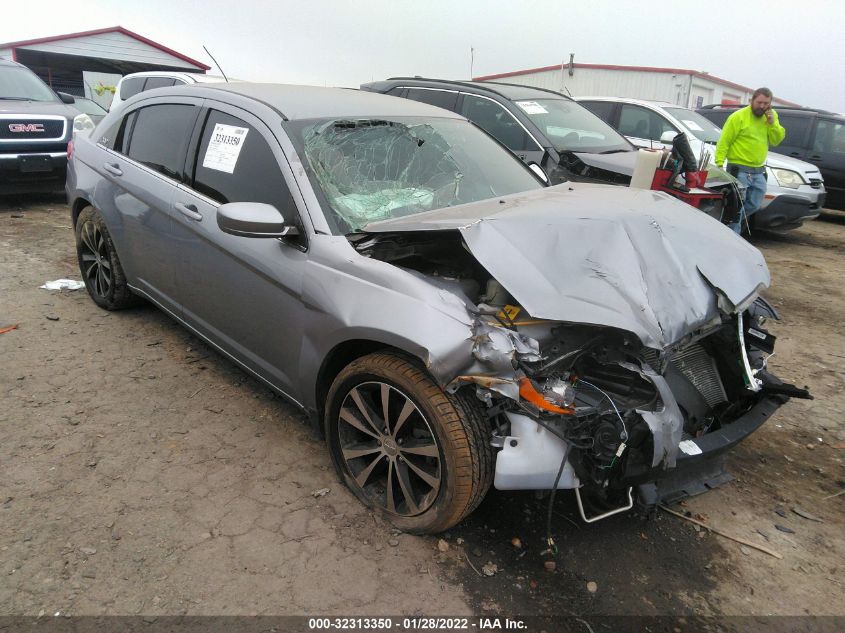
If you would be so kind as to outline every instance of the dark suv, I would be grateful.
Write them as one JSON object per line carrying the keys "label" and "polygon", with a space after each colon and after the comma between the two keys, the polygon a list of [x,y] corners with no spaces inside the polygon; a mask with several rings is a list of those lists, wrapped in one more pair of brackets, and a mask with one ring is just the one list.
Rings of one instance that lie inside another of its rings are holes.
{"label": "dark suv", "polygon": [[0,194],[42,191],[61,191],[65,185],[68,144],[75,132],[92,130],[94,125],[89,116],[69,105],[74,103],[74,96],[55,92],[30,70],[18,63],[0,59]]}
{"label": "dark suv", "polygon": [[[777,147],[777,152],[818,165],[827,191],[826,207],[845,210],[845,116],[824,110],[776,106],[780,122],[786,131],[786,137]],[[722,127],[728,116],[737,110],[740,106],[723,106],[713,104],[702,108],[696,111],[718,125]]]}
{"label": "dark suv", "polygon": [[[554,91],[511,84],[456,81],[433,79],[400,77],[361,85],[361,89],[420,101],[459,113],[484,130],[526,163],[552,185],[567,181],[575,181],[622,185],[629,185],[637,155],[637,148],[609,125],[574,100]],[[701,209],[718,220],[736,211],[737,204],[735,180],[722,170],[711,168],[705,186],[724,193],[726,201],[719,200]]]}
{"label": "dark suv", "polygon": [[361,89],[420,101],[459,113],[483,129],[528,164],[541,167],[553,185],[568,180],[628,185],[634,166],[637,151],[629,141],[574,100],[552,91],[510,84],[468,82],[400,77],[362,85]]}

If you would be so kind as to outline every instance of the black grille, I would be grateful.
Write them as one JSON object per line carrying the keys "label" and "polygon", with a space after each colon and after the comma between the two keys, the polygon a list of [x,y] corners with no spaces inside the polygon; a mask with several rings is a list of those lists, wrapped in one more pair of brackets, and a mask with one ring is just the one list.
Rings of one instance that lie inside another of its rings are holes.
{"label": "black grille", "polygon": [[0,140],[26,140],[51,139],[53,140],[62,138],[65,124],[65,120],[49,119],[13,119],[5,118],[0,120]]}
{"label": "black grille", "polygon": [[821,188],[822,183],[822,179],[818,179],[810,178],[810,185],[812,188],[817,189]]}

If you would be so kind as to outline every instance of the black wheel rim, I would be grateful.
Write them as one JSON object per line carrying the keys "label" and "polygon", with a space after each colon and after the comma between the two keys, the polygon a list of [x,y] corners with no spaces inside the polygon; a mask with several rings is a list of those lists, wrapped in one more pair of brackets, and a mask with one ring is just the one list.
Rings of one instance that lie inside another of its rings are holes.
{"label": "black wheel rim", "polygon": [[393,386],[382,382],[364,382],[351,389],[344,398],[337,421],[338,450],[354,485],[374,504],[390,513],[402,516],[414,516],[423,513],[434,503],[440,490],[442,473],[440,448],[436,437],[422,412],[409,397]]}
{"label": "black wheel rim", "polygon": [[81,241],[79,249],[80,265],[83,278],[89,289],[98,296],[107,298],[112,286],[112,267],[107,249],[105,237],[96,224],[90,221],[86,221],[81,228]]}

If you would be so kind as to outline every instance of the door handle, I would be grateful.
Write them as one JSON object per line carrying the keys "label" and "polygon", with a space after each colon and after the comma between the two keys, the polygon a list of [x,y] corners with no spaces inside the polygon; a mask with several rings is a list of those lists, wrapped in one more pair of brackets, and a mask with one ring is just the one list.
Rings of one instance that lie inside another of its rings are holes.
{"label": "door handle", "polygon": [[103,165],[103,169],[108,172],[116,176],[122,176],[123,172],[122,171],[117,164],[113,164],[105,163]]}
{"label": "door handle", "polygon": [[183,215],[188,218],[197,221],[202,221],[203,217],[202,214],[200,214],[195,206],[191,204],[187,205],[183,203],[175,203],[174,205],[177,211],[179,211]]}
{"label": "door handle", "polygon": [[794,157],[798,157],[800,154],[800,152],[790,152],[789,155]]}
{"label": "door handle", "polygon": [[820,161],[823,160],[821,156],[819,155],[812,155],[808,157],[811,160],[816,160]]}

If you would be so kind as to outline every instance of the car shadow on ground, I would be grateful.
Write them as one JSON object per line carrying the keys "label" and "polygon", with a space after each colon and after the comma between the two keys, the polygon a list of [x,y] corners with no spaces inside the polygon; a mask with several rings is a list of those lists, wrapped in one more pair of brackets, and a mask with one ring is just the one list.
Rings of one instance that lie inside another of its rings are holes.
{"label": "car shadow on ground", "polygon": [[42,193],[12,194],[0,195],[0,212],[8,211],[25,210],[29,209],[35,206],[66,205],[66,197],[64,193],[55,192],[53,193]]}

